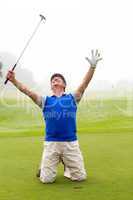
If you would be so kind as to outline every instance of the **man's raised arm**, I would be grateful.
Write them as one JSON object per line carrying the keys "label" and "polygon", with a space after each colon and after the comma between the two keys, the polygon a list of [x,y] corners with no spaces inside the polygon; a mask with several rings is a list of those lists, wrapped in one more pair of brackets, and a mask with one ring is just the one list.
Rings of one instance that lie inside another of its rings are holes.
{"label": "man's raised arm", "polygon": [[42,97],[37,94],[29,89],[23,84],[17,80],[16,81],[15,74],[13,71],[8,71],[7,77],[5,78],[8,78],[10,82],[12,82],[15,87],[28,96],[40,107],[42,107]]}
{"label": "man's raised arm", "polygon": [[100,54],[97,49],[94,53],[94,50],[92,50],[91,53],[91,58],[86,57],[86,60],[89,62],[90,66],[90,67],[84,78],[82,82],[76,90],[74,94],[77,102],[79,102],[80,101],[82,97],[84,92],[92,78],[96,68],[96,66],[98,62],[99,61],[103,58],[100,57]]}

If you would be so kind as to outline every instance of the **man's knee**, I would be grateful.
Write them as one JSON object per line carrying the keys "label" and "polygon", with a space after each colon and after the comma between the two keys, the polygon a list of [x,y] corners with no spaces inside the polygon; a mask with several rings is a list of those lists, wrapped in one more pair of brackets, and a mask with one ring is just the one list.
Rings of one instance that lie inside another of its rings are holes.
{"label": "man's knee", "polygon": [[85,174],[77,176],[72,176],[71,179],[73,181],[80,181],[78,182],[82,181],[85,181],[87,179],[87,175]]}
{"label": "man's knee", "polygon": [[45,176],[41,177],[43,176],[40,176],[40,181],[43,183],[51,183],[55,182],[55,177],[51,177]]}

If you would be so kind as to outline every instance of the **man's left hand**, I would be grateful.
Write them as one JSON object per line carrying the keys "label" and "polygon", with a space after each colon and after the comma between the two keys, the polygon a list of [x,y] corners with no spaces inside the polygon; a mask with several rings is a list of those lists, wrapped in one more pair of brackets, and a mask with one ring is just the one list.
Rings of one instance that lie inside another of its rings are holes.
{"label": "man's left hand", "polygon": [[91,58],[86,57],[85,59],[89,62],[92,68],[95,68],[97,64],[101,59],[102,61],[102,59],[98,50],[93,51],[95,50],[91,50]]}

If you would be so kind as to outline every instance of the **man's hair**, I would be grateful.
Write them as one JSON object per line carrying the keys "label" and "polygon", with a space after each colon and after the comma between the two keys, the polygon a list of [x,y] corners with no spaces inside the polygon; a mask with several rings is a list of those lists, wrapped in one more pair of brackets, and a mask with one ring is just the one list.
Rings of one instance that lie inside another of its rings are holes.
{"label": "man's hair", "polygon": [[59,73],[55,73],[51,76],[50,81],[51,81],[56,77],[60,77],[62,79],[65,84],[66,87],[66,84],[67,86],[66,81],[63,75]]}

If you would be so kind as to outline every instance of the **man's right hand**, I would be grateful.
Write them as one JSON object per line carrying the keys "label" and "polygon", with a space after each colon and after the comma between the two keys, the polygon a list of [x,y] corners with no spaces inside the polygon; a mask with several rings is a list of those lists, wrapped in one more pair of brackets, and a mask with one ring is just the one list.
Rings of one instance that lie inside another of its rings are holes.
{"label": "man's right hand", "polygon": [[15,75],[14,71],[10,70],[9,70],[7,74],[6,78],[13,83],[14,83],[16,79],[15,80]]}
{"label": "man's right hand", "polygon": [[31,98],[38,106],[42,108],[42,97],[40,95],[36,94],[37,93],[32,91],[28,88],[26,88],[28,87],[22,84],[22,83],[17,80],[16,80],[15,76],[15,72],[11,70],[9,70],[7,74],[6,78],[14,84],[14,86],[22,92]]}

